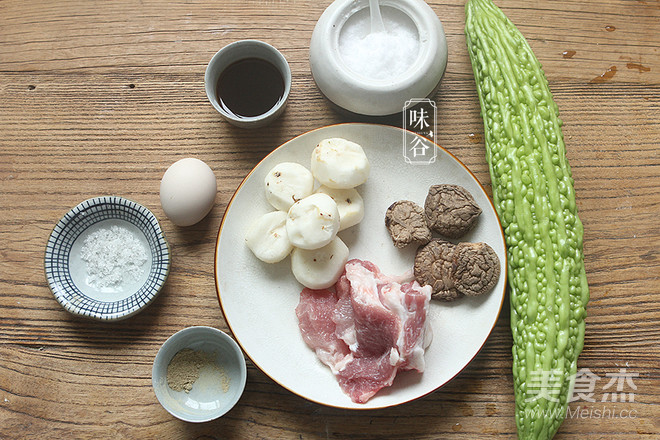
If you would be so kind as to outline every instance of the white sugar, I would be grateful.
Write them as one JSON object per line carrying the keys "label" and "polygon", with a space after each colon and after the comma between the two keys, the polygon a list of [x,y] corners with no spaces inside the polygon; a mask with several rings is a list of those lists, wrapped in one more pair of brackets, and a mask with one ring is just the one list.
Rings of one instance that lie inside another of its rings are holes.
{"label": "white sugar", "polygon": [[107,229],[103,228],[93,232],[87,236],[81,249],[81,258],[86,264],[89,285],[96,288],[116,287],[125,281],[136,281],[144,275],[144,265],[147,261],[148,257],[146,249],[137,237],[129,230],[120,226],[114,225]]}
{"label": "white sugar", "polygon": [[342,59],[348,68],[356,73],[371,79],[380,80],[393,79],[403,74],[411,67],[418,56],[420,44],[417,31],[413,22],[404,12],[392,7],[381,7],[381,13],[385,28],[384,32],[371,32],[370,18],[368,8],[359,11],[349,18],[343,27],[339,37],[339,52]]}

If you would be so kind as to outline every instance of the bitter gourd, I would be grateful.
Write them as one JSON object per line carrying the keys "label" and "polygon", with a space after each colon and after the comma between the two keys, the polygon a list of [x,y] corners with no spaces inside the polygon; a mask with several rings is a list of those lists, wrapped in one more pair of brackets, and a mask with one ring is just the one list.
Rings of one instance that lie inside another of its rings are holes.
{"label": "bitter gourd", "polygon": [[506,237],[511,318],[514,389],[516,404],[516,421],[519,439],[530,440],[552,439],[565,417],[577,368],[577,358],[583,348],[586,310],[589,295],[583,256],[583,226],[577,214],[573,181],[566,154],[558,111],[541,66],[524,37],[502,11],[489,0],[469,0],[466,5],[466,40],[475,78],[484,123],[486,155],[491,177],[494,203]]}

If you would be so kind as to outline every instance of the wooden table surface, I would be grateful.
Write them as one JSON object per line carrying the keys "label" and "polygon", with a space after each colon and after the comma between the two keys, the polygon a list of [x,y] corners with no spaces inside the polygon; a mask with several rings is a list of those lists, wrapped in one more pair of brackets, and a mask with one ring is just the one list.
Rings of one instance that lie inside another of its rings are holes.
{"label": "wooden table surface", "polygon": [[[313,404],[285,390],[248,362],[248,385],[238,405],[222,419],[203,424],[187,424],[169,415],[158,403],[151,387],[151,366],[157,350],[170,335],[187,326],[208,325],[228,331],[218,304],[214,282],[214,250],[218,228],[230,197],[248,171],[278,145],[307,130],[352,119],[333,112],[315,86],[308,63],[308,47],[313,27],[330,0],[188,1],[121,0],[111,1],[65,1],[3,0],[0,6],[0,438],[323,439],[486,439],[515,438],[508,306],[504,307],[494,331],[474,361],[449,384],[422,399],[393,408],[369,411],[340,410]],[[656,0],[547,1],[499,0],[495,3],[518,25],[542,63],[561,114],[581,219],[585,226],[584,252],[591,293],[584,350],[578,365],[599,377],[589,398],[570,404],[574,413],[563,424],[556,439],[659,439],[660,431],[660,3]],[[87,198],[111,194],[127,197],[149,207],[159,218],[171,246],[173,261],[167,284],[154,304],[138,315],[120,323],[104,323],[75,318],[60,307],[47,286],[43,266],[45,244],[54,224],[73,206]],[[286,114],[266,129],[244,130],[227,125],[206,99],[203,82],[206,63],[217,50],[232,41],[249,38],[263,39],[279,48],[290,62],[294,82]],[[444,24],[449,48],[447,71],[438,94],[438,141],[470,168],[490,192],[477,96],[464,40],[464,1],[429,1]],[[218,179],[217,203],[208,217],[195,227],[177,228],[165,217],[159,202],[159,182],[164,171],[172,162],[192,155],[210,164]]]}

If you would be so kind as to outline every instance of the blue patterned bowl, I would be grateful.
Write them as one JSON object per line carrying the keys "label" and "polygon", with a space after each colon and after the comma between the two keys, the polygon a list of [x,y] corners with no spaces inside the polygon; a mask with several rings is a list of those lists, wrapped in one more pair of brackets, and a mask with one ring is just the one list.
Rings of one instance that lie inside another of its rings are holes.
{"label": "blue patterned bowl", "polygon": [[48,283],[57,301],[72,314],[99,320],[121,320],[134,315],[146,307],[154,300],[167,278],[171,261],[169,247],[157,219],[149,209],[135,202],[117,196],[105,196],[85,200],[70,211],[56,224],[48,240],[45,255],[45,272]]}

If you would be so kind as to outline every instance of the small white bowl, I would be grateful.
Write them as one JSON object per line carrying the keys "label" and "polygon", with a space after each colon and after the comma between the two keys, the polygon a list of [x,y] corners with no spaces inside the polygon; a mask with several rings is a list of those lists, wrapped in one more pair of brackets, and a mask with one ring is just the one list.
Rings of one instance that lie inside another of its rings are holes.
{"label": "small white bowl", "polygon": [[[152,370],[152,385],[158,401],[170,414],[184,421],[199,423],[213,420],[222,416],[235,406],[244,391],[247,375],[245,358],[239,346],[229,335],[215,328],[204,326],[196,326],[183,329],[171,336],[160,348],[155,358]],[[200,376],[189,392],[172,390],[167,383],[167,369],[173,357],[184,348],[205,352],[216,360],[216,368],[200,369]]]}
{"label": "small white bowl", "polygon": [[[157,218],[149,209],[135,202],[117,196],[105,196],[85,200],[69,211],[55,226],[50,236],[46,247],[44,264],[47,281],[56,299],[66,310],[75,315],[93,319],[114,321],[128,318],[139,312],[151,304],[160,291],[168,276],[171,259],[168,245]],[[128,230],[143,246],[147,254],[147,259],[144,263],[142,274],[137,278],[125,279],[113,286],[100,286],[88,282],[87,264],[81,259],[81,250],[86,237],[97,230],[110,228],[117,225]]]}
{"label": "small white bowl", "polygon": [[[240,40],[229,44],[221,49],[212,57],[205,71],[205,89],[208,99],[216,110],[231,124],[243,128],[256,128],[264,126],[272,122],[282,114],[286,106],[291,87],[291,73],[289,65],[282,53],[270,44],[257,40]],[[229,112],[220,105],[217,96],[217,82],[222,72],[233,63],[248,58],[257,58],[268,62],[278,69],[284,82],[284,90],[282,98],[266,113],[250,117],[241,117]]]}
{"label": "small white bowl", "polygon": [[356,114],[374,117],[393,115],[402,111],[406,102],[411,99],[431,97],[436,91],[446,68],[447,58],[447,44],[442,24],[432,8],[422,0],[379,0],[380,8],[393,8],[409,18],[415,27],[419,40],[419,49],[416,59],[408,69],[397,76],[386,79],[377,79],[369,78],[350,69],[342,58],[339,47],[340,36],[347,22],[357,13],[369,15],[369,0],[336,0],[324,11],[316,25],[311,38],[309,56],[312,75],[321,92],[333,103],[343,109]]}

